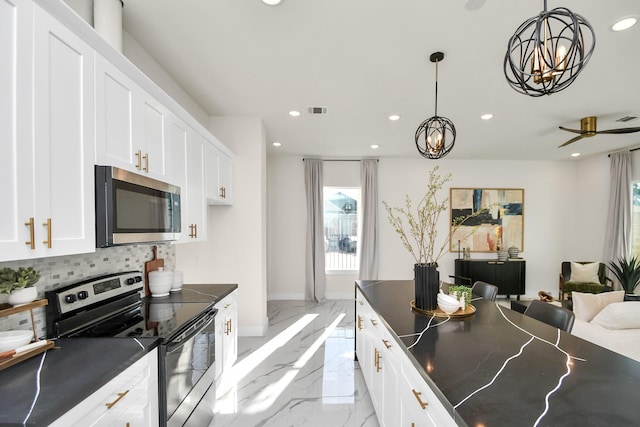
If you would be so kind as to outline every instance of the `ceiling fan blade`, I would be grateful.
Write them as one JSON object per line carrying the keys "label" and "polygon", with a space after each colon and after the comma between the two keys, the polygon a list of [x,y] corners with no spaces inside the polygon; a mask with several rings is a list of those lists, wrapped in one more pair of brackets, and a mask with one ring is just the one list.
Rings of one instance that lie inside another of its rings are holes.
{"label": "ceiling fan blade", "polygon": [[559,148],[563,147],[579,140],[583,138],[583,135],[579,135],[571,139],[563,144],[557,147]]}
{"label": "ceiling fan blade", "polygon": [[584,132],[581,130],[571,129],[560,126],[559,125],[559,129],[575,133],[581,134]]}
{"label": "ceiling fan blade", "polygon": [[640,127],[633,127],[629,128],[622,128],[606,130],[598,131],[595,133],[600,134],[622,134],[638,132],[640,131]]}

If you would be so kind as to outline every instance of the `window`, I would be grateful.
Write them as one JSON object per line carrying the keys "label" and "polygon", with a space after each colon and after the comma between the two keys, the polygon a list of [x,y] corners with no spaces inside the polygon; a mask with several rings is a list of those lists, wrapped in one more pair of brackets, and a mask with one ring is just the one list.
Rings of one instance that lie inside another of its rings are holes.
{"label": "window", "polygon": [[632,256],[640,256],[640,181],[633,182],[632,214]]}
{"label": "window", "polygon": [[337,271],[358,271],[357,259],[358,241],[358,208],[360,196],[360,188],[354,188],[324,187],[323,191],[324,203],[325,262],[325,268],[326,272]]}

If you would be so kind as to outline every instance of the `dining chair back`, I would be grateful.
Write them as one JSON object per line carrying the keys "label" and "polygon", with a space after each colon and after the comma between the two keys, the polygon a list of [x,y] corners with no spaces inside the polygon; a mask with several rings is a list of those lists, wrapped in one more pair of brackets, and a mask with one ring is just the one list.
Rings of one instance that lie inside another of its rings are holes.
{"label": "dining chair back", "polygon": [[529,304],[524,313],[525,315],[533,318],[552,326],[560,329],[566,332],[571,332],[575,318],[575,314],[571,311],[562,307],[557,306],[550,303],[538,300],[534,300]]}
{"label": "dining chair back", "polygon": [[494,285],[484,282],[480,281],[476,281],[472,287],[472,295],[479,296],[488,301],[495,302],[498,291],[498,287]]}

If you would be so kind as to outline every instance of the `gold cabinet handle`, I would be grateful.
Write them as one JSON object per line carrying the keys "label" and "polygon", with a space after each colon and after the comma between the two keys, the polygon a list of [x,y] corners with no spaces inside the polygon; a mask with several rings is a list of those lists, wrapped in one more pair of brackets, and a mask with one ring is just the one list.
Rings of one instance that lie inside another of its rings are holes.
{"label": "gold cabinet handle", "polygon": [[382,339],[383,344],[384,344],[387,349],[391,348],[392,346],[390,345],[388,340]]}
{"label": "gold cabinet handle", "polygon": [[142,155],[141,150],[138,150],[135,154],[136,158],[137,156],[137,161],[136,168],[139,170],[143,169],[142,168]]}
{"label": "gold cabinet handle", "polygon": [[46,240],[42,242],[47,248],[51,248],[52,246],[52,233],[51,218],[48,218],[46,222],[42,224],[43,226],[47,228],[47,240]]}
{"label": "gold cabinet handle", "polygon": [[370,319],[371,322],[373,326],[377,326],[377,322],[373,319]]}
{"label": "gold cabinet handle", "polygon": [[360,305],[364,305],[364,301],[360,300],[358,300],[358,302]]}
{"label": "gold cabinet handle", "polygon": [[377,352],[377,357],[375,365],[376,365],[376,372],[380,372],[381,368],[380,361],[380,359],[382,359],[381,353],[378,350]]}
{"label": "gold cabinet handle", "polygon": [[219,196],[220,198],[224,198],[223,187],[220,187],[219,190]]}
{"label": "gold cabinet handle", "polygon": [[229,335],[231,333],[232,329],[232,320],[230,319],[226,322],[225,323],[225,335]]}
{"label": "gold cabinet handle", "polygon": [[358,315],[357,324],[357,329],[361,331],[363,329],[362,322],[363,319],[362,316]]}
{"label": "gold cabinet handle", "polygon": [[375,347],[374,350],[374,365],[376,368],[377,370],[378,364],[378,351]]}
{"label": "gold cabinet handle", "polygon": [[29,232],[30,240],[24,243],[27,245],[29,245],[30,249],[34,250],[35,248],[35,237],[34,222],[34,218],[30,217],[28,222],[25,222],[25,226],[29,227]]}
{"label": "gold cabinet handle", "polygon": [[223,309],[226,309],[232,305],[229,303],[228,303],[224,305]]}
{"label": "gold cabinet handle", "polygon": [[118,393],[118,397],[113,402],[107,403],[105,404],[107,408],[107,409],[111,409],[114,406],[123,398],[128,394],[129,390],[126,390],[126,391],[122,393]]}
{"label": "gold cabinet handle", "polygon": [[197,236],[197,224],[191,224],[190,226],[189,224],[190,232],[189,237],[194,238],[198,237]]}
{"label": "gold cabinet handle", "polygon": [[414,389],[412,389],[412,391],[415,397],[420,405],[422,409],[427,409],[425,408],[429,405],[425,402],[424,403],[420,397],[422,393],[417,391]]}
{"label": "gold cabinet handle", "polygon": [[145,165],[143,169],[142,170],[146,172],[149,172],[149,155],[150,154],[146,153],[141,157],[145,160]]}

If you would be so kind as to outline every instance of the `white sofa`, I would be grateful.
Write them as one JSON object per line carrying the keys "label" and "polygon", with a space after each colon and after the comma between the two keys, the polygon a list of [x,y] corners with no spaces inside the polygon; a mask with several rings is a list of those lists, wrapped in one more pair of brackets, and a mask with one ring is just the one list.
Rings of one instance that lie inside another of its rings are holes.
{"label": "white sofa", "polygon": [[624,291],[607,292],[602,294],[585,294],[573,291],[572,295],[573,303],[573,309],[576,319],[571,333],[576,336],[640,362],[640,302],[623,302]]}

